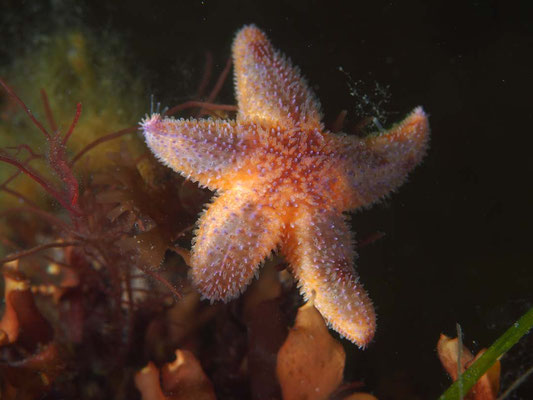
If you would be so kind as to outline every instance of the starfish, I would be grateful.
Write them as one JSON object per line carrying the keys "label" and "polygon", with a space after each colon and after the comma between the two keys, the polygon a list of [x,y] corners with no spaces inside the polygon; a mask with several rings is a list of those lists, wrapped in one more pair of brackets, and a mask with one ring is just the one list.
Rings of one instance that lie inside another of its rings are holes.
{"label": "starfish", "polygon": [[328,132],[323,125],[319,102],[297,68],[283,55],[274,49],[264,33],[253,24],[242,28],[235,37],[232,49],[238,112],[235,120],[211,119],[175,119],[153,114],[142,121],[141,126],[147,144],[159,160],[174,170],[218,193],[200,218],[193,242],[190,261],[193,284],[206,299],[227,301],[236,298],[252,280],[264,259],[278,248],[286,259],[304,298],[312,301],[331,328],[361,347],[366,346],[374,335],[376,320],[373,305],[354,270],[354,242],[344,212],[372,204],[385,196],[403,183],[409,171],[420,162],[425,153],[429,135],[428,117],[419,106],[405,120],[389,129],[363,138]]}

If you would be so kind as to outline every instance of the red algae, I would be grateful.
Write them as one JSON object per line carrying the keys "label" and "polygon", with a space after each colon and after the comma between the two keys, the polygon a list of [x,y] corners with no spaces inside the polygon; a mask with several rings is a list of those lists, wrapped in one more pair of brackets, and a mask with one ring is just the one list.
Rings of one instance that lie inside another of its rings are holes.
{"label": "red algae", "polygon": [[[105,365],[103,373],[125,363],[134,344],[135,326],[138,322],[137,310],[161,311],[181,295],[176,285],[180,280],[179,271],[175,272],[171,283],[158,267],[162,263],[166,249],[187,222],[182,208],[175,204],[174,197],[179,187],[179,181],[165,179],[166,172],[153,161],[144,157],[133,159],[126,149],[116,155],[117,164],[113,170],[102,170],[92,177],[73,171],[74,163],[98,145],[135,131],[135,127],[98,138],[71,158],[68,149],[70,139],[75,135],[82,111],[81,103],[77,105],[72,121],[64,133],[58,129],[45,92],[41,92],[49,128],[35,117],[23,100],[1,79],[1,86],[26,114],[44,140],[45,156],[40,155],[28,144],[0,150],[0,162],[16,168],[12,175],[2,183],[1,189],[20,200],[21,206],[3,210],[10,232],[3,244],[16,250],[0,260],[8,284],[13,274],[19,274],[26,284],[25,305],[34,304],[32,292],[39,296],[36,300],[46,309],[45,317],[14,306],[21,303],[8,301],[0,329],[4,338],[0,350],[9,352],[6,365],[17,365],[28,358],[16,355],[26,353],[41,357],[24,337],[30,332],[52,346],[61,364],[74,362],[73,355],[64,349],[77,343],[82,354],[93,354],[76,367],[78,378],[89,372],[97,365]],[[10,186],[22,174],[26,175],[46,192],[51,200],[59,205],[62,211],[41,207]],[[19,384],[20,374],[14,370],[13,375],[5,375],[13,392],[19,396],[27,390]],[[146,180],[140,173],[142,163],[150,163],[153,168],[152,179],[165,182],[157,185]],[[44,326],[53,325],[55,334],[44,335],[41,330],[27,328],[37,323]],[[34,159],[44,159],[49,171],[31,166]],[[31,225],[19,225],[21,218],[39,222]],[[11,286],[6,285],[6,297],[13,298]],[[17,271],[9,272],[8,263],[17,264]],[[28,321],[19,336],[20,321]]]}

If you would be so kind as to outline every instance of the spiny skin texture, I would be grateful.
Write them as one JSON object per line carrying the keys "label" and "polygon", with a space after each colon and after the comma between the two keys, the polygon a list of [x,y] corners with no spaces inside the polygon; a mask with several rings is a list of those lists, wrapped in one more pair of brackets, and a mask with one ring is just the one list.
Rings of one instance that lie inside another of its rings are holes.
{"label": "spiny skin texture", "polygon": [[428,120],[422,109],[418,107],[401,123],[387,131],[361,138],[327,132],[322,123],[319,103],[295,66],[273,48],[263,32],[253,25],[244,27],[238,32],[233,45],[235,80],[239,110],[236,121],[208,119],[194,120],[163,118],[155,113],[141,123],[147,144],[158,158],[172,169],[218,192],[218,196],[200,218],[191,257],[193,283],[207,299],[228,301],[238,296],[251,281],[265,257],[278,248],[286,258],[305,298],[313,298],[316,307],[333,329],[362,347],[368,344],[375,332],[375,314],[371,301],[360,283],[354,269],[354,243],[343,212],[376,202],[402,184],[410,170],[421,161],[426,149],[429,135]]}

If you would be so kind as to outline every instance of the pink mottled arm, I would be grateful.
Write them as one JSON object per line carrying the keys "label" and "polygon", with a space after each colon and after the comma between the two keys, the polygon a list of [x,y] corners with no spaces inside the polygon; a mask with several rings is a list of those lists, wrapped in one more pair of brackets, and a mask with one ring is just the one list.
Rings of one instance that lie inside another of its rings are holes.
{"label": "pink mottled arm", "polygon": [[345,208],[352,209],[373,203],[397,188],[404,182],[409,172],[420,163],[427,150],[430,134],[428,119],[422,108],[418,107],[409,114],[404,120],[387,131],[376,133],[355,141],[349,137],[338,137],[337,144],[342,161],[338,165],[346,175],[347,193],[350,193],[351,202]]}
{"label": "pink mottled arm", "polygon": [[359,281],[353,266],[354,254],[352,237],[341,213],[323,210],[312,213],[303,209],[289,229],[287,245],[283,250],[299,283],[300,290],[306,299],[313,298],[315,306],[333,329],[361,347],[366,346],[373,337],[376,324],[376,318],[372,303]]}
{"label": "pink mottled arm", "polygon": [[263,32],[253,25],[243,27],[237,34],[233,46],[233,55],[237,96],[238,103],[241,119],[245,116],[250,119],[263,120],[277,124],[286,123],[291,125],[298,124],[311,129],[322,129],[321,121],[320,104],[313,94],[307,83],[301,76],[298,68],[293,66],[289,59],[274,49]]}
{"label": "pink mottled arm", "polygon": [[258,271],[259,265],[278,244],[281,239],[281,230],[282,222],[271,207],[264,204],[255,192],[240,187],[236,187],[223,193],[207,210],[201,217],[193,246],[191,259],[193,283],[204,297],[213,301],[218,300],[228,301],[240,295]]}
{"label": "pink mottled arm", "polygon": [[251,150],[245,137],[238,133],[237,124],[233,121],[206,119],[196,120],[192,119],[188,120],[169,118],[163,118],[156,113],[142,122],[141,126],[147,144],[160,161],[177,172],[200,183],[212,189],[223,189],[230,184],[247,158]]}

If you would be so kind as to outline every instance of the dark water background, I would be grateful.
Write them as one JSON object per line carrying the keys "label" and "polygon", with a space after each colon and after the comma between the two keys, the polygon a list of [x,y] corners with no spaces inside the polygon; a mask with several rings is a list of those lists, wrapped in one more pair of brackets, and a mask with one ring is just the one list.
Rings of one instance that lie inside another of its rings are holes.
{"label": "dark water background", "polygon": [[[461,323],[467,345],[474,351],[489,345],[533,303],[532,169],[533,18],[528,2],[484,1],[353,1],[176,1],[80,2],[70,13],[56,13],[62,2],[20,2],[2,0],[0,60],[4,65],[12,55],[10,47],[53,25],[57,19],[74,17],[96,32],[108,31],[121,37],[133,71],[143,76],[150,93],[169,106],[186,100],[194,91],[202,72],[205,51],[212,51],[216,71],[221,71],[229,55],[234,34],[243,24],[254,23],[266,31],[273,43],[299,65],[321,101],[327,122],[331,122],[342,108],[348,110],[349,123],[357,121],[358,99],[350,95],[347,76],[337,70],[340,65],[354,79],[371,88],[375,82],[390,86],[391,102],[384,108],[391,113],[387,124],[401,119],[414,107],[421,104],[429,114],[432,132],[430,153],[402,188],[388,200],[353,217],[353,227],[360,241],[377,231],[386,233],[384,238],[359,250],[358,270],[378,312],[378,330],[374,341],[364,353],[347,344],[350,356],[345,379],[365,381],[368,388],[384,398],[435,398],[449,383],[436,357],[435,346],[441,332],[454,336],[456,322]],[[530,334],[502,360],[504,387],[533,363],[533,340]],[[219,101],[233,104],[232,79],[227,81]],[[512,398],[533,398],[532,378]],[[397,389],[403,386],[406,393],[417,393],[418,397],[406,397]]]}

